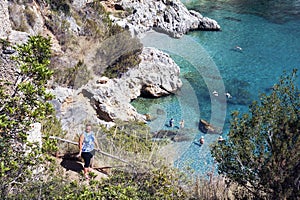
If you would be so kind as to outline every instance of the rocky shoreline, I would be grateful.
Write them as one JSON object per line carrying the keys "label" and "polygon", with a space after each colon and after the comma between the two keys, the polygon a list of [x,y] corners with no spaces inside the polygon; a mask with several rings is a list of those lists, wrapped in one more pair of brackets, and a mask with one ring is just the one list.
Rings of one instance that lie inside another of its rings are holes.
{"label": "rocky shoreline", "polygon": [[123,19],[119,19],[114,17],[112,18],[116,23],[122,27],[127,28],[135,35],[139,35],[144,33],[152,29],[158,32],[164,33],[172,37],[179,38],[188,32],[192,30],[202,30],[217,31],[222,30],[216,21],[207,17],[204,17],[199,13],[195,11],[187,9],[180,0],[158,0],[154,1],[140,0],[123,0],[114,6],[119,9],[124,10],[132,10],[132,14]]}
{"label": "rocky shoreline", "polygon": [[[56,97],[52,102],[62,123],[64,130],[73,134],[80,131],[83,122],[87,121],[111,127],[116,119],[127,121],[131,120],[146,121],[146,116],[137,112],[130,102],[140,96],[157,97],[173,94],[180,89],[182,83],[179,77],[180,73],[180,69],[168,54],[153,48],[143,48],[142,54],[140,55],[141,63],[124,74],[120,78],[110,79],[106,79],[96,76],[85,85],[78,89],[73,89],[60,87],[56,87],[50,90]],[[123,0],[116,3],[108,1],[101,2],[104,4],[111,4],[116,10],[125,10],[130,13],[127,17],[122,19],[109,15],[113,22],[131,31],[132,35],[139,37],[148,31],[152,30],[164,33],[172,37],[179,38],[183,35],[192,30],[200,30],[219,31],[221,28],[215,20],[204,17],[199,13],[195,11],[189,10],[178,0],[160,0],[156,1],[138,0]],[[0,38],[8,39],[14,43],[21,43],[25,41],[29,34],[33,35],[41,32],[55,38],[45,29],[41,12],[34,0],[33,5],[38,7],[34,9],[35,10],[39,27],[32,28],[30,33],[27,33],[13,30],[10,21],[7,1],[0,1],[0,15],[2,22],[0,25]],[[91,1],[82,0],[73,0],[73,6],[80,10]],[[54,40],[54,47],[56,51],[61,51],[58,42]],[[74,19],[70,18],[70,23],[74,28]],[[75,135],[67,135],[68,139],[74,139]],[[0,69],[5,71],[8,69]]]}
{"label": "rocky shoreline", "polygon": [[135,99],[140,96],[147,94],[148,97],[159,97],[175,93],[182,85],[182,83],[179,77],[180,73],[180,70],[177,64],[165,53],[153,48],[144,48],[141,55],[141,63],[136,67],[123,74],[121,78],[113,79],[96,78],[88,82],[89,83],[76,90],[58,87],[50,91],[58,98],[52,101],[62,122],[64,128],[71,127],[75,127],[79,125],[84,121],[89,121],[93,123],[99,123],[110,127],[117,118],[124,121],[132,120],[145,121],[147,116],[138,113],[134,107],[130,104],[131,100]]}

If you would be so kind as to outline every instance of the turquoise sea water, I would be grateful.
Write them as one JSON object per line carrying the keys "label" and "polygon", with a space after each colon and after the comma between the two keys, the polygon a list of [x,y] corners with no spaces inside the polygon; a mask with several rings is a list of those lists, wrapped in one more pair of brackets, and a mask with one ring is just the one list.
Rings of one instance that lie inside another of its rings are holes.
{"label": "turquoise sea water", "polygon": [[[169,53],[181,69],[181,76],[183,83],[183,87],[177,95],[158,99],[147,99],[139,98],[132,103],[140,113],[149,113],[157,119],[149,123],[153,132],[162,129],[170,129],[167,125],[170,118],[174,117],[176,126],[181,119],[185,119],[185,128],[180,131],[191,136],[191,140],[183,143],[181,153],[173,165],[184,170],[190,169],[198,174],[204,175],[214,168],[209,149],[209,145],[217,140],[219,135],[202,133],[198,128],[199,119],[202,118],[223,129],[222,137],[226,138],[229,128],[230,113],[234,110],[246,113],[251,102],[259,98],[259,93],[268,93],[272,85],[276,83],[284,71],[290,72],[294,68],[300,69],[300,1],[260,1],[245,0],[241,1],[200,1],[191,0],[184,2],[189,9],[194,9],[206,16],[217,20],[222,28],[222,32],[206,32],[194,31],[180,39],[173,39],[160,34],[150,33],[142,39],[145,46],[153,46]],[[203,135],[205,139],[204,145],[199,146],[198,140]],[[226,100],[224,93],[229,92],[233,97]],[[215,98],[212,91],[217,91],[219,96]],[[300,87],[299,77],[296,84]],[[236,46],[240,46],[242,50],[237,49]]]}

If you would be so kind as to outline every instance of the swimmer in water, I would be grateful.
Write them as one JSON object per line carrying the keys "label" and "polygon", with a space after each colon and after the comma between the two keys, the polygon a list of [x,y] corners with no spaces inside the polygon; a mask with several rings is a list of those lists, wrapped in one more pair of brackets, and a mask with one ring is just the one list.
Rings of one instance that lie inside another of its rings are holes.
{"label": "swimmer in water", "polygon": [[233,98],[232,97],[231,94],[227,92],[226,94],[225,92],[225,96],[229,99]]}
{"label": "swimmer in water", "polygon": [[217,91],[213,91],[212,93],[214,96],[218,96],[218,92]]}
{"label": "swimmer in water", "polygon": [[243,49],[239,46],[235,46],[235,49],[239,51],[243,51]]}

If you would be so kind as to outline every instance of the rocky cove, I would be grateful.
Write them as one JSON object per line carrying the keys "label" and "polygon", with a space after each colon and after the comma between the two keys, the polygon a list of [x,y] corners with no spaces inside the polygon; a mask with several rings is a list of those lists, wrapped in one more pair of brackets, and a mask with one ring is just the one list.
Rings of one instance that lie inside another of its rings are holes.
{"label": "rocky cove", "polygon": [[[73,89],[59,86],[55,86],[50,90],[56,97],[52,102],[61,121],[64,130],[71,134],[66,135],[67,138],[72,140],[76,137],[75,133],[80,131],[84,122],[96,123],[111,127],[116,119],[127,121],[131,120],[146,121],[146,115],[137,112],[130,102],[140,96],[155,97],[155,98],[176,93],[182,85],[180,78],[180,70],[176,63],[171,59],[169,55],[154,48],[143,48],[142,52],[140,56],[141,60],[140,64],[134,68],[130,69],[119,78],[109,79],[100,76],[94,75],[88,83],[77,89]],[[216,21],[203,16],[199,13],[193,10],[189,10],[179,1],[170,1],[166,0],[158,1],[139,1],[135,0],[131,1],[124,0],[119,2],[104,1],[104,6],[110,9],[119,10],[129,10],[129,15],[124,18],[120,18],[110,15],[112,21],[122,27],[129,30],[134,37],[140,37],[148,31],[152,30],[166,34],[172,37],[179,38],[184,34],[192,30],[200,30],[219,31],[220,27]],[[0,33],[1,38],[6,38],[13,43],[23,43],[29,35],[33,35],[39,33],[46,35],[50,35],[53,39],[53,51],[60,54],[61,49],[56,38],[45,26],[41,7],[35,2],[32,3],[33,9],[35,13],[37,23],[31,28],[29,32],[15,31],[10,24],[8,5],[8,1],[2,1],[0,5],[2,24],[1,22]],[[91,1],[75,0],[72,5],[77,9],[82,9]],[[80,32],[80,27],[72,17],[68,17],[71,30]],[[94,53],[90,51],[90,55],[84,59],[92,59]],[[12,71],[5,69],[1,66],[1,71]]]}

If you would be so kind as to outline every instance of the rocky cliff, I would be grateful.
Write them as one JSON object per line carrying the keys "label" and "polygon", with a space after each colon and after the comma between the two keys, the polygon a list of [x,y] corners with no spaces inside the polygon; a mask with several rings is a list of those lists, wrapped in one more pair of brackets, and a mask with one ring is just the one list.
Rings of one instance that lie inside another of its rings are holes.
{"label": "rocky cliff", "polygon": [[[180,88],[182,84],[179,77],[180,69],[167,54],[152,48],[144,48],[140,57],[142,62],[137,66],[133,67],[119,78],[111,79],[103,79],[103,77],[94,75],[89,82],[78,89],[73,89],[56,86],[51,91],[57,96],[52,102],[57,112],[57,116],[61,119],[64,129],[74,133],[81,124],[87,121],[111,126],[116,119],[145,121],[145,116],[137,112],[130,102],[139,96],[158,97],[176,93]],[[0,15],[1,19],[0,30],[0,38],[5,39],[14,44],[26,41],[28,35],[40,34],[52,38],[52,49],[58,61],[54,62],[59,68],[78,62],[78,59],[82,59],[90,70],[92,65],[97,65],[101,60],[96,59],[97,50],[99,41],[95,42],[89,38],[95,37],[89,29],[100,27],[83,24],[77,16],[70,14],[71,9],[91,21],[98,13],[93,13],[91,1],[81,0],[74,0],[64,12],[52,12],[50,8],[35,1],[30,1],[26,7],[13,1],[1,0],[0,5]],[[123,0],[118,2],[110,1],[103,1],[103,6],[113,5],[114,11],[120,10],[127,13],[124,18],[110,16],[113,22],[131,30],[137,36],[149,30],[154,30],[165,33],[173,37],[179,37],[191,30],[220,30],[220,26],[214,20],[207,18],[196,12],[187,10],[179,0],[169,1],[165,0],[151,1]],[[13,76],[13,70],[7,70],[8,66],[13,69],[14,65],[8,63],[5,48],[2,48],[0,70],[4,77]],[[57,13],[57,17],[52,13]],[[18,27],[18,31],[13,29]],[[96,33],[100,32],[96,29]]]}
{"label": "rocky cliff", "polygon": [[154,97],[158,97],[175,93],[182,85],[182,83],[179,77],[180,70],[176,63],[165,53],[153,48],[144,48],[141,56],[141,63],[137,66],[126,73],[121,78],[115,79],[108,79],[95,77],[95,78],[77,90],[67,89],[59,87],[56,88],[51,92],[57,96],[57,100],[53,101],[59,116],[62,120],[63,126],[64,128],[77,126],[81,123],[86,120],[97,123],[103,124],[109,127],[113,124],[112,122],[117,119],[124,120],[133,120],[146,121],[146,116],[138,113],[134,107],[129,103],[134,99],[142,95]]}

